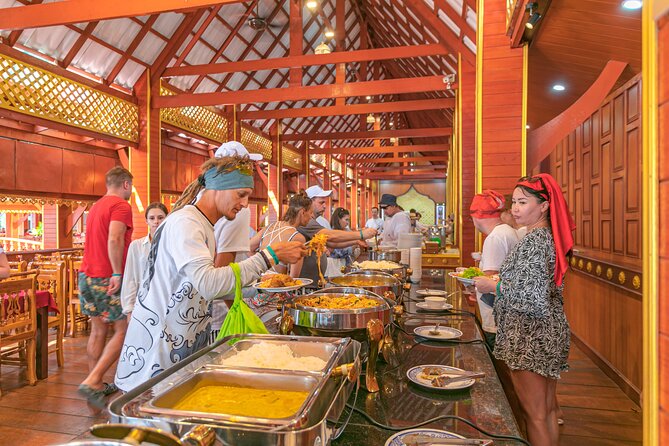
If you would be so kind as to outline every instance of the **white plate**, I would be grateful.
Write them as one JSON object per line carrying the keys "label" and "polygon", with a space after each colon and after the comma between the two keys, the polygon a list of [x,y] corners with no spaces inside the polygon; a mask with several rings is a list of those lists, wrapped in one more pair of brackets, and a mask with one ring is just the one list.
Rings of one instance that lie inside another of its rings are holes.
{"label": "white plate", "polygon": [[441,326],[438,328],[439,334],[436,335],[428,333],[434,329],[434,324],[429,326],[421,326],[414,329],[415,334],[424,338],[434,340],[447,340],[460,338],[463,334],[460,330],[450,327],[443,327]]}
{"label": "white plate", "polygon": [[442,430],[422,428],[411,429],[395,433],[385,442],[384,446],[404,446],[409,443],[403,441],[408,435],[419,435],[422,437],[428,437],[436,440],[445,439],[463,439],[466,438],[457,434]]}
{"label": "white plate", "polygon": [[429,365],[422,365],[413,367],[406,372],[407,378],[414,383],[422,387],[432,390],[458,390],[468,388],[475,384],[476,380],[472,379],[452,382],[447,384],[443,387],[436,387],[432,385],[431,379],[427,379],[420,377],[423,369],[427,367],[434,368],[439,368],[443,370],[445,375],[449,375],[451,371],[453,376],[469,373],[466,371],[458,368],[442,365],[437,365],[431,364]]}
{"label": "white plate", "polygon": [[436,308],[432,308],[428,307],[426,302],[419,302],[415,305],[419,308],[423,310],[430,311],[442,311],[449,310],[453,308],[453,305],[446,303],[445,303],[440,307]]}
{"label": "white plate", "polygon": [[456,279],[463,284],[467,286],[473,285],[475,280],[471,279],[465,278],[460,277],[458,273],[454,272],[448,272],[449,276],[454,278]]}
{"label": "white plate", "polygon": [[301,284],[288,287],[266,288],[260,286],[261,281],[255,282],[252,286],[256,289],[260,291],[267,292],[278,292],[276,293],[291,291],[296,290],[313,283],[313,280],[308,278],[297,278],[294,280],[300,280]]}
{"label": "white plate", "polygon": [[444,296],[448,295],[448,292],[443,290],[433,289],[420,289],[416,291],[416,294],[423,296]]}

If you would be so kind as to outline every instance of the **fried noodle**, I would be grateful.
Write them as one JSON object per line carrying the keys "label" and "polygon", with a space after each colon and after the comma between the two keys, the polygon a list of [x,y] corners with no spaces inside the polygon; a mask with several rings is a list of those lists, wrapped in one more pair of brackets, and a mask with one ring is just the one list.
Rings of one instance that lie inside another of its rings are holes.
{"label": "fried noodle", "polygon": [[322,273],[321,262],[321,258],[326,249],[327,235],[319,233],[317,234],[310,240],[308,245],[309,249],[309,256],[314,252],[316,253],[318,273],[321,281],[325,284],[325,279]]}

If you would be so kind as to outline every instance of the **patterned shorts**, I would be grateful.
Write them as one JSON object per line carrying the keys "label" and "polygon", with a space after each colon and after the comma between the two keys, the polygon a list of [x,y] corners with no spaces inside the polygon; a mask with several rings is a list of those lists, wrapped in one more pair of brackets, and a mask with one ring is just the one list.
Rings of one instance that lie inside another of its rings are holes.
{"label": "patterned shorts", "polygon": [[107,291],[109,284],[109,278],[91,278],[87,276],[83,272],[79,272],[78,283],[80,292],[79,296],[82,312],[84,314],[93,317],[100,317],[106,322],[112,322],[124,319],[126,316],[123,314],[119,294],[111,296],[107,295]]}

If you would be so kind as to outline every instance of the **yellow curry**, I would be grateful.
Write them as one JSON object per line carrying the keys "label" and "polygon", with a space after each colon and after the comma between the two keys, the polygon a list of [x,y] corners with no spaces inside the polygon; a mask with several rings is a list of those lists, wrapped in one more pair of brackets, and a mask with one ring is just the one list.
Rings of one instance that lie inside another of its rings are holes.
{"label": "yellow curry", "polygon": [[298,411],[308,396],[308,392],[264,389],[217,385],[205,385],[197,388],[189,393],[176,404],[174,409],[180,410],[252,417],[277,419],[290,417]]}

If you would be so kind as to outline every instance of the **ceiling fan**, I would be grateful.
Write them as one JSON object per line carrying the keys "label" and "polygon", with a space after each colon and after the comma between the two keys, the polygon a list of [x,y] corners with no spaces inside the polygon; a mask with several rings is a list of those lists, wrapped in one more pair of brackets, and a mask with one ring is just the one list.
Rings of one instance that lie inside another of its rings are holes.
{"label": "ceiling fan", "polygon": [[268,27],[273,28],[280,28],[283,26],[269,23],[265,17],[261,17],[259,12],[259,8],[260,0],[256,0],[256,8],[255,15],[250,16],[247,21],[249,26],[256,31],[262,31],[268,28]]}

